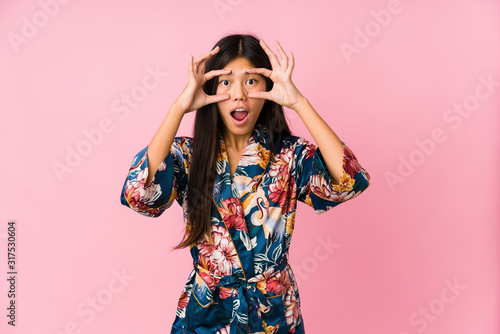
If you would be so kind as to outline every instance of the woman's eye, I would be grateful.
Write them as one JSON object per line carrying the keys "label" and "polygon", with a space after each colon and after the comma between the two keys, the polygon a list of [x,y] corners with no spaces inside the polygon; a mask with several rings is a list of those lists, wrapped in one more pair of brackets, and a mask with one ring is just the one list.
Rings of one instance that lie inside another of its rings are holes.
{"label": "woman's eye", "polygon": [[247,83],[254,84],[256,83],[256,80],[254,79],[249,79],[248,78]]}
{"label": "woman's eye", "polygon": [[227,80],[221,80],[220,83],[221,84],[224,86],[225,86],[229,85],[229,81]]}

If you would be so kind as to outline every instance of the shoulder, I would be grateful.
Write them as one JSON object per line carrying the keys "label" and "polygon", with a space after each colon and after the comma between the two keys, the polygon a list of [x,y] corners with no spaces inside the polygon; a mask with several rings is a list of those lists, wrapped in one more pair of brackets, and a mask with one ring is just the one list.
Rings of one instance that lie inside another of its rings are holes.
{"label": "shoulder", "polygon": [[315,151],[316,147],[312,142],[307,139],[303,137],[291,135],[283,139],[281,143],[281,150],[292,150],[296,152],[297,153],[304,150],[309,151]]}
{"label": "shoulder", "polygon": [[290,164],[291,167],[298,165],[302,165],[309,161],[314,157],[316,150],[316,146],[306,138],[292,135],[286,137],[281,140],[280,147],[278,153],[273,155],[273,162],[280,164]]}
{"label": "shoulder", "polygon": [[172,144],[171,151],[175,158],[182,159],[186,159],[190,160],[192,153],[192,138],[187,136],[175,136]]}
{"label": "shoulder", "polygon": [[185,148],[190,150],[192,146],[192,137],[184,136],[175,136],[173,142],[173,146],[176,146],[180,148]]}
{"label": "shoulder", "polygon": [[191,144],[192,142],[192,137],[186,136],[177,136],[175,137],[174,138],[174,142],[177,143],[184,143]]}

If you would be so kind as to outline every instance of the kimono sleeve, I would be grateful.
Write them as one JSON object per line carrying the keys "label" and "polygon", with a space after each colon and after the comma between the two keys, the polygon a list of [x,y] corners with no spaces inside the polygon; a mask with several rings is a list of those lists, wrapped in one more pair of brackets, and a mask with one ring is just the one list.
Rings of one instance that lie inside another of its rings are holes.
{"label": "kimono sleeve", "polygon": [[325,161],[319,148],[302,138],[296,142],[295,156],[295,160],[297,171],[297,199],[305,203],[313,208],[317,214],[323,213],[340,204],[356,197],[364,191],[371,183],[370,175],[359,163],[356,157],[346,144],[342,140],[343,150],[343,166],[341,179],[338,185],[334,184],[326,166]]}
{"label": "kimono sleeve", "polygon": [[173,143],[169,152],[165,158],[160,164],[149,186],[144,186],[148,176],[148,164],[147,147],[141,150],[134,158],[122,189],[121,198],[121,204],[127,206],[141,214],[152,217],[158,217],[168,208],[172,205],[174,198],[182,207],[187,195],[188,172],[191,159],[191,149],[190,142],[187,137],[175,137]]}

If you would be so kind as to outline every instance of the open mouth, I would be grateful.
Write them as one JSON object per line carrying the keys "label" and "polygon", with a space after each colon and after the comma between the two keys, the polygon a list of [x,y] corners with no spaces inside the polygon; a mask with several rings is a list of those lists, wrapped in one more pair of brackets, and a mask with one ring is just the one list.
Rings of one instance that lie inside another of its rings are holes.
{"label": "open mouth", "polygon": [[238,121],[242,121],[248,116],[248,112],[246,109],[242,108],[237,108],[231,112],[231,116],[234,117],[232,118]]}

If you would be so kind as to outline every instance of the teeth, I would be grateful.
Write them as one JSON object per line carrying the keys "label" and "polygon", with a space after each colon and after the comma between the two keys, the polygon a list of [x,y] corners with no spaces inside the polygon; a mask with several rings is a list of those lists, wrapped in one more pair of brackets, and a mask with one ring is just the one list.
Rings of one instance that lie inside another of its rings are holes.
{"label": "teeth", "polygon": [[247,111],[243,108],[238,108],[233,111]]}

